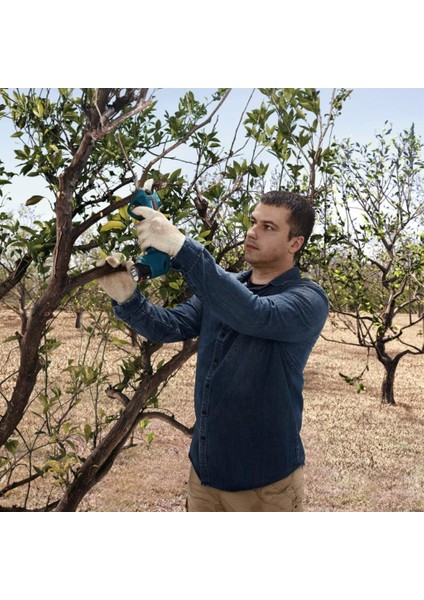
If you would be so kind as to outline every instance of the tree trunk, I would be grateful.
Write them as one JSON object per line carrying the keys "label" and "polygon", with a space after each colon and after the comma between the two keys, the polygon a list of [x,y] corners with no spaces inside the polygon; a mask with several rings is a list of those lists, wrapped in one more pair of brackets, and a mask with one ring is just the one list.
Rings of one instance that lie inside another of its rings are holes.
{"label": "tree trunk", "polygon": [[404,352],[397,355],[394,359],[386,360],[383,363],[385,370],[384,376],[381,389],[381,403],[386,404],[394,405],[396,404],[394,396],[394,387],[396,370],[398,366],[401,357],[406,353]]}
{"label": "tree trunk", "polygon": [[42,365],[40,361],[39,350],[43,334],[49,318],[51,317],[59,302],[53,298],[53,294],[46,294],[35,304],[28,322],[25,334],[20,341],[20,365],[16,384],[6,410],[0,421],[0,447],[2,447],[12,434],[22,418],[35,385],[37,377]]}

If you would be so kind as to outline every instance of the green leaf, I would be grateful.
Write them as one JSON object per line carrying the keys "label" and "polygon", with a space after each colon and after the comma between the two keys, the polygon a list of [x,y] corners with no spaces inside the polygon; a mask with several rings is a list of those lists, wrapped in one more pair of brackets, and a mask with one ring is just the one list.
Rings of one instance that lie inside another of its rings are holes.
{"label": "green leaf", "polygon": [[15,454],[18,446],[19,445],[19,441],[15,439],[10,439],[5,442],[5,446],[7,450],[13,454]]}
{"label": "green leaf", "polygon": [[28,199],[25,204],[27,206],[29,206],[34,205],[38,203],[43,199],[46,197],[39,195],[34,195]]}
{"label": "green leaf", "polygon": [[129,342],[125,340],[123,340],[117,337],[115,337],[110,340],[114,345],[121,347],[125,346],[129,344]]}
{"label": "green leaf", "polygon": [[17,341],[18,339],[17,335],[13,335],[8,337],[3,340],[3,343],[5,343],[13,341]]}
{"label": "green leaf", "polygon": [[86,441],[90,441],[89,440],[92,434],[92,430],[90,425],[87,423],[84,427],[84,434]]}
{"label": "green leaf", "polygon": [[66,440],[66,442],[72,449],[72,450],[76,451],[76,447],[74,443],[70,440],[68,440],[70,439]]}
{"label": "green leaf", "polygon": [[304,112],[299,108],[297,106],[296,111],[296,113],[299,118],[303,120],[306,120],[306,116]]}
{"label": "green leaf", "polygon": [[39,99],[37,99],[36,102],[36,108],[33,109],[33,113],[38,117],[41,119],[43,118],[44,114],[44,107],[42,101]]}
{"label": "green leaf", "polygon": [[174,222],[177,221],[178,221],[191,215],[191,209],[186,209],[188,210],[185,210],[178,212],[175,218]]}
{"label": "green leaf", "polygon": [[122,220],[125,221],[129,219],[128,208],[128,206],[123,206],[118,209],[119,214]]}
{"label": "green leaf", "polygon": [[111,230],[120,230],[124,229],[128,226],[127,225],[121,221],[116,221],[110,220],[112,221],[109,221],[100,228],[100,232],[103,232]]}
{"label": "green leaf", "polygon": [[339,371],[339,376],[343,378],[349,385],[352,385],[354,380],[350,377],[340,372]]}
{"label": "green leaf", "polygon": [[172,183],[178,179],[181,175],[181,168],[180,168],[170,174],[168,179],[168,183]]}

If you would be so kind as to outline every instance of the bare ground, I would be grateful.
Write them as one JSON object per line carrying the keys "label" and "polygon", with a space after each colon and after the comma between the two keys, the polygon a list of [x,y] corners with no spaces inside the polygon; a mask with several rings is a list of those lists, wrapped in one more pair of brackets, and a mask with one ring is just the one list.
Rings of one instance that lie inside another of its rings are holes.
{"label": "bare ground", "polygon": [[[314,349],[305,372],[303,440],[306,452],[305,480],[306,494],[305,510],[310,512],[385,511],[424,511],[424,505],[424,356],[407,356],[401,360],[396,377],[395,392],[397,403],[394,407],[382,405],[379,398],[383,369],[373,355],[370,360],[370,368],[363,377],[366,391],[359,394],[340,377],[339,372],[352,376],[359,374],[365,365],[366,353],[364,349],[333,343],[321,338]],[[129,511],[184,512],[189,464],[188,456],[189,438],[167,424],[157,420],[151,420],[145,430],[138,430],[134,440],[135,444],[122,452],[108,475],[88,494],[79,507],[80,511],[112,512]],[[190,426],[194,420],[192,398],[196,358],[192,357],[161,395],[160,408],[173,412],[177,419]],[[80,333],[73,329],[73,315],[61,315],[55,323],[55,336],[63,341],[52,367],[59,377],[66,358],[80,355],[81,341]],[[4,312],[0,317],[1,341],[18,329],[18,319],[11,313]],[[14,363],[16,369],[17,351],[10,353],[13,343],[0,345],[0,361],[5,374]],[[350,340],[348,332],[332,324],[329,319],[324,335]],[[112,381],[116,376],[119,353],[116,349],[109,358],[109,374]],[[416,327],[408,332],[408,342],[422,345],[422,327]],[[1,502],[10,505],[20,502],[23,491],[9,493]],[[0,387],[3,394],[8,395],[13,384],[13,377]],[[176,347],[170,346],[162,350],[161,358],[171,355]],[[149,443],[146,436],[154,432],[154,439]]]}

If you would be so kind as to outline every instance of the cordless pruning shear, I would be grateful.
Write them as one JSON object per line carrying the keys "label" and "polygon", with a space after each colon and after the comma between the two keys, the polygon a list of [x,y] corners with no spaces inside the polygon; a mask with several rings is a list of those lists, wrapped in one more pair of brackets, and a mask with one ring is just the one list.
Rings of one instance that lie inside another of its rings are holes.
{"label": "cordless pruning shear", "polygon": [[[168,272],[170,268],[170,257],[165,253],[153,248],[148,248],[144,255],[138,257],[130,270],[131,275],[136,282],[138,282],[158,277]],[[134,220],[142,221],[143,217],[134,213],[133,209],[139,206],[143,206],[148,207],[154,210],[158,210],[161,205],[160,199],[157,193],[154,189],[154,181],[151,179],[146,182],[145,187],[136,191],[128,206],[128,212]]]}

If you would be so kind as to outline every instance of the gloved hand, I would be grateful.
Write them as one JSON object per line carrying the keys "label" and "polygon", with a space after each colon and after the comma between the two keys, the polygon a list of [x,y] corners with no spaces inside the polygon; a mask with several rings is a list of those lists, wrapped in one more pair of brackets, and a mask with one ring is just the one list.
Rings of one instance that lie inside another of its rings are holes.
{"label": "gloved hand", "polygon": [[129,272],[129,270],[134,263],[131,261],[125,261],[124,255],[120,253],[115,254],[104,259],[101,259],[96,262],[96,266],[104,266],[106,263],[115,268],[121,264],[125,265],[127,271],[125,272],[121,271],[100,277],[97,280],[103,289],[112,299],[121,304],[129,300],[133,295],[137,285]]}
{"label": "gloved hand", "polygon": [[142,216],[144,220],[136,224],[136,229],[141,250],[144,251],[151,247],[163,252],[173,258],[178,253],[185,241],[185,237],[163,214],[148,207],[139,206],[132,211],[138,215]]}

